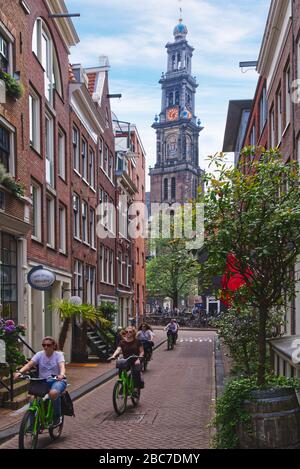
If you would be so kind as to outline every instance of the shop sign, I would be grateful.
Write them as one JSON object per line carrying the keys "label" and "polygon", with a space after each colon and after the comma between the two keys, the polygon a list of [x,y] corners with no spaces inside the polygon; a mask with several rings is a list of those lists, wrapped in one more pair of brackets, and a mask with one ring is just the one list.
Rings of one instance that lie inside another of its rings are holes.
{"label": "shop sign", "polygon": [[56,280],[56,277],[54,273],[46,269],[45,270],[43,266],[37,266],[32,269],[28,274],[27,279],[29,284],[33,289],[41,291],[47,291],[51,289]]}

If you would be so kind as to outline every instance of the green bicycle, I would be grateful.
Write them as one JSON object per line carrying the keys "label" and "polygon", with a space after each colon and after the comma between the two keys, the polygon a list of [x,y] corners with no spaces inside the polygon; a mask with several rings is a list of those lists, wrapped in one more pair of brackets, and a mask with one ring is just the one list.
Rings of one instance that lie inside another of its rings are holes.
{"label": "green bicycle", "polygon": [[117,415],[123,415],[127,408],[127,402],[128,398],[131,398],[132,403],[135,408],[138,404],[140,399],[140,389],[134,393],[134,386],[132,374],[130,370],[130,360],[135,359],[142,359],[143,357],[133,355],[127,359],[121,359],[117,360],[116,366],[119,370],[119,378],[115,384],[113,391],[113,403],[114,409]]}
{"label": "green bicycle", "polygon": [[60,424],[54,427],[53,425],[54,417],[54,409],[52,400],[48,396],[49,387],[45,379],[32,378],[28,375],[23,375],[19,378],[29,380],[30,382],[28,393],[33,395],[33,400],[29,408],[25,414],[22,420],[19,433],[19,449],[36,449],[39,435],[48,429],[51,440],[57,440],[61,435],[64,422],[64,416],[62,415]]}

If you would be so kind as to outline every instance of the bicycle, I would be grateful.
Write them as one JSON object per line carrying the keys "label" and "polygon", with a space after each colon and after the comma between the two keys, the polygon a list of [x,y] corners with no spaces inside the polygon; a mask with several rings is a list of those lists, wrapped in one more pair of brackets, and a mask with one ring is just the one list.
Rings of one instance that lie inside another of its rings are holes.
{"label": "bicycle", "polygon": [[167,350],[170,351],[168,350],[172,350],[174,349],[175,341],[174,333],[172,332],[168,332],[167,335]]}
{"label": "bicycle", "polygon": [[134,393],[134,386],[132,374],[130,370],[130,361],[134,359],[141,359],[145,358],[133,355],[126,359],[121,359],[117,360],[116,366],[119,370],[119,377],[117,381],[114,386],[113,393],[113,404],[115,412],[119,415],[124,414],[127,408],[127,403],[128,397],[130,397],[133,405],[135,408],[138,404],[140,399],[140,389]]}
{"label": "bicycle", "polygon": [[153,353],[152,346],[150,350],[147,345],[146,348],[144,344],[143,343],[144,347],[144,352],[143,367],[143,371],[146,371],[149,363],[152,357],[152,356]]}
{"label": "bicycle", "polygon": [[25,414],[22,420],[19,433],[19,449],[36,449],[39,435],[48,429],[51,440],[57,440],[61,435],[64,423],[64,417],[62,414],[60,424],[54,427],[53,425],[54,417],[54,409],[52,400],[48,397],[49,387],[46,379],[33,378],[29,375],[21,375],[19,379],[27,379],[30,383],[28,393],[34,396],[33,400],[29,408]]}

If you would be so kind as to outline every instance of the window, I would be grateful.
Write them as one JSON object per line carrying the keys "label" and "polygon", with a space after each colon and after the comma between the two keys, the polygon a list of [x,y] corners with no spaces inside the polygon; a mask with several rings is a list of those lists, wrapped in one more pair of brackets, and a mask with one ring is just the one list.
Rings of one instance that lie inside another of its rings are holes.
{"label": "window", "polygon": [[54,187],[54,162],[53,133],[53,119],[48,115],[46,115],[45,120],[45,138],[46,160],[46,181],[50,186]]}
{"label": "window", "polygon": [[285,85],[286,101],[285,106],[286,104],[286,118],[285,122],[286,128],[290,122],[291,114],[291,69],[289,65],[285,74]]}
{"label": "window", "polygon": [[5,167],[8,172],[10,172],[10,133],[7,129],[0,125],[0,163]]}
{"label": "window", "polygon": [[44,88],[45,96],[52,105],[53,99],[53,90],[56,89],[59,94],[62,95],[62,88],[57,55],[55,49],[50,33],[46,25],[42,19],[38,18],[35,23],[33,31],[32,42],[32,50],[35,54],[43,67],[44,71]]}
{"label": "window", "polygon": [[38,184],[32,183],[31,187],[32,205],[32,237],[39,241],[41,241],[42,235],[42,211],[41,209],[42,205],[41,188]]}
{"label": "window", "polygon": [[109,128],[110,121],[109,116],[108,108],[106,108],[106,127]]}
{"label": "window", "polygon": [[84,242],[88,242],[88,222],[87,218],[88,212],[88,206],[86,202],[83,202],[82,205],[82,239]]}
{"label": "window", "polygon": [[17,248],[17,242],[14,236],[6,233],[0,232],[0,257],[1,261],[0,266],[0,303],[2,306],[0,316],[6,319],[12,319],[16,321],[18,320],[18,293],[17,270],[18,261]]}
{"label": "window", "polygon": [[114,253],[115,252],[111,251],[109,253],[109,282],[110,284],[114,284]]}
{"label": "window", "polygon": [[170,92],[169,95],[168,101],[168,105],[169,107],[173,106],[174,102],[173,101],[174,97],[174,93],[172,92]]}
{"label": "window", "polygon": [[99,274],[100,278],[100,282],[104,282],[104,247],[102,244],[100,247],[99,257],[100,255],[100,263],[99,261],[100,270]]}
{"label": "window", "polygon": [[0,210],[4,211],[5,209],[5,192],[0,190]]}
{"label": "window", "polygon": [[178,105],[180,104],[180,95],[179,91],[176,91],[175,96],[175,104]]}
{"label": "window", "polygon": [[99,164],[102,169],[103,167],[103,141],[100,137],[99,144]]}
{"label": "window", "polygon": [[38,96],[30,90],[29,99],[29,114],[30,136],[30,144],[36,151],[40,152],[40,100]]}
{"label": "window", "polygon": [[91,247],[95,247],[95,213],[94,209],[90,208],[89,225],[89,240]]}
{"label": "window", "polygon": [[93,150],[93,149],[90,148],[89,163],[89,182],[92,188],[96,187],[95,186],[95,154]]}
{"label": "window", "polygon": [[59,243],[59,248],[60,252],[66,254],[67,250],[67,223],[66,208],[62,205],[60,205],[59,210],[59,236],[60,234]]}
{"label": "window", "polygon": [[111,153],[109,156],[109,164],[108,175],[111,180],[113,179],[113,166],[114,168],[113,160],[113,156]]}
{"label": "window", "polygon": [[74,237],[79,239],[80,237],[80,227],[79,208],[80,200],[78,195],[77,194],[73,194],[73,233]]}
{"label": "window", "polygon": [[166,179],[168,178],[164,179],[164,200],[168,200],[168,179]]}
{"label": "window", "polygon": [[87,145],[87,141],[84,139],[82,139],[82,149],[81,153],[82,157],[82,176],[86,181],[88,178],[88,164]]}
{"label": "window", "polygon": [[73,130],[73,165],[74,169],[80,173],[80,169],[79,152],[79,132],[78,130],[74,125]]}
{"label": "window", "polygon": [[137,250],[137,255],[136,264],[139,265],[140,253],[140,251],[138,247]]}
{"label": "window", "polygon": [[106,174],[108,170],[108,159],[109,151],[107,146],[105,144],[105,151],[104,156],[103,169]]}
{"label": "window", "polygon": [[172,199],[176,199],[176,178],[174,177],[172,177],[171,184],[171,197]]}
{"label": "window", "polygon": [[282,97],[281,92],[280,90],[277,94],[277,119],[278,137],[278,145],[280,144],[282,136]]}
{"label": "window", "polygon": [[55,248],[55,202],[53,198],[49,195],[47,195],[46,200],[46,212],[47,234],[47,246],[53,248]]}
{"label": "window", "polygon": [[125,266],[125,285],[128,286],[129,286],[129,279],[130,281],[129,274],[129,259],[127,255],[125,257],[124,268]]}
{"label": "window", "polygon": [[66,179],[66,137],[64,132],[60,129],[59,128],[58,135],[58,173],[60,177],[64,180]]}
{"label": "window", "polygon": [[275,148],[275,115],[274,108],[273,108],[270,114],[270,148]]}
{"label": "window", "polygon": [[75,295],[78,296],[83,299],[83,264],[79,261],[76,260],[74,266],[74,285]]}
{"label": "window", "polygon": [[107,283],[108,283],[109,273],[109,268],[108,270],[109,264],[109,255],[108,250],[106,247],[104,250],[104,282]]}
{"label": "window", "polygon": [[93,305],[95,305],[95,268],[90,266],[87,266],[86,272],[87,276],[87,280],[86,278],[87,284],[87,303]]}
{"label": "window", "polygon": [[145,255],[146,254],[142,253],[142,268],[145,268]]}
{"label": "window", "polygon": [[9,43],[0,32],[0,69],[1,69],[5,72],[9,73]]}
{"label": "window", "polygon": [[264,128],[267,118],[267,110],[266,85],[265,85],[263,89],[262,94],[260,101],[260,134],[261,134]]}
{"label": "window", "polygon": [[118,260],[118,283],[121,284],[122,284],[123,280],[122,263],[122,255],[123,254],[119,253]]}
{"label": "window", "polygon": [[250,136],[250,144],[251,146],[255,146],[256,144],[256,127],[257,126],[253,125]]}

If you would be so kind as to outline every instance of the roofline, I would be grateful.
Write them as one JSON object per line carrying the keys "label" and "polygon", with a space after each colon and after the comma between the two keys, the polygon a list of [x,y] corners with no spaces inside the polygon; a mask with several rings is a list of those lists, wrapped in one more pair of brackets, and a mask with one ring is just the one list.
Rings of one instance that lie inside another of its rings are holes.
{"label": "roofline", "polygon": [[[52,18],[57,27],[68,50],[70,47],[74,46],[80,42],[80,40],[72,20],[70,17],[66,18],[62,17],[63,18]],[[48,9],[51,14],[65,14],[69,13],[64,0],[44,0]]]}

